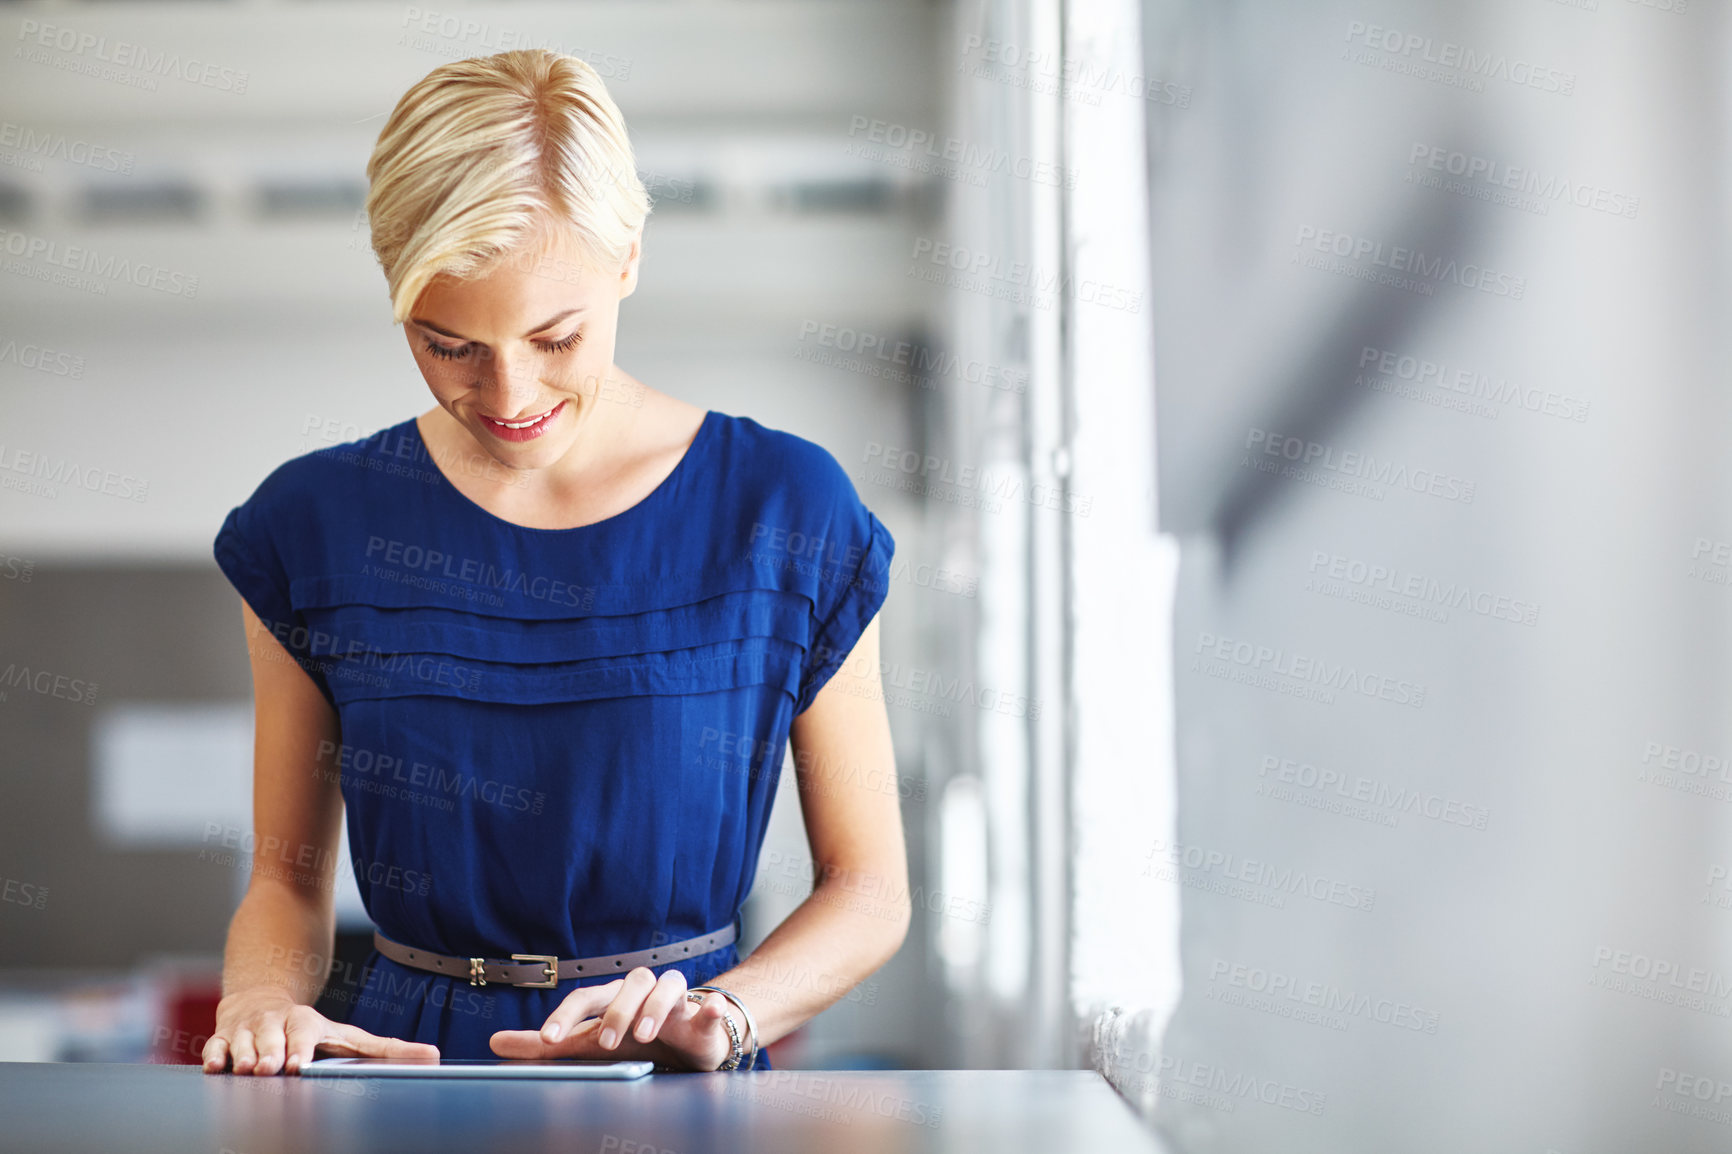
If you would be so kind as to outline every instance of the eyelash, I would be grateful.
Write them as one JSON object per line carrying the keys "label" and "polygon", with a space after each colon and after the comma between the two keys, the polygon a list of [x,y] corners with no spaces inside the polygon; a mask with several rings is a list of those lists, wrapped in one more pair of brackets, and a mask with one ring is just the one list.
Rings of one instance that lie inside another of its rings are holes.
{"label": "eyelash", "polygon": [[[444,359],[452,360],[461,359],[467,356],[472,346],[467,344],[456,349],[448,349],[430,340],[425,340],[425,347],[431,355]],[[568,337],[556,342],[535,342],[547,351],[557,353],[568,352],[582,341],[582,329],[575,331]]]}

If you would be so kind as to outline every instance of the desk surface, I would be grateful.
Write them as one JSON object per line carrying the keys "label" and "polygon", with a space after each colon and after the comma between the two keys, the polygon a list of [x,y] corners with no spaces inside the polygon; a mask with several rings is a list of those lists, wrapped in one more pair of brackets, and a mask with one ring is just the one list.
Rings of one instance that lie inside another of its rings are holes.
{"label": "desk surface", "polygon": [[746,1073],[658,1073],[633,1082],[479,1082],[204,1075],[196,1066],[0,1063],[0,1148],[9,1151],[106,1151],[232,1154],[481,1151],[560,1151],[564,1154],[709,1154],[713,1152],[968,1152],[1143,1151],[1160,1154],[1164,1147],[1099,1075],[1090,1071],[946,1070],[926,1071],[761,1071]]}

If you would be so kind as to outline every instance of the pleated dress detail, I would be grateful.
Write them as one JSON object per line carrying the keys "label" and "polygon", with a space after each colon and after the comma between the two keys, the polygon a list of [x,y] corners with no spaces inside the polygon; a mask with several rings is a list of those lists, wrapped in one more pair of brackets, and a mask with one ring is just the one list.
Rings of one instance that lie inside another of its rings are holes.
{"label": "pleated dress detail", "polygon": [[[749,419],[709,411],[677,467],[643,500],[611,518],[571,529],[534,529],[501,519],[464,495],[444,472],[463,463],[432,458],[413,418],[358,440],[317,450],[281,464],[223,522],[213,553],[229,580],[338,712],[342,740],[320,749],[316,771],[340,782],[349,825],[347,857],[371,920],[388,938],[437,953],[505,959],[514,953],[580,957],[638,950],[735,926],[753,880],[791,724],[846,658],[886,597],[895,542],[826,449]],[[399,965],[375,952],[349,1021],[373,1033],[435,1043],[449,1057],[492,1057],[487,1038],[498,1029],[536,1029],[572,989],[617,975],[588,976],[547,988],[484,986]],[[668,963],[697,985],[738,964],[735,944]]]}

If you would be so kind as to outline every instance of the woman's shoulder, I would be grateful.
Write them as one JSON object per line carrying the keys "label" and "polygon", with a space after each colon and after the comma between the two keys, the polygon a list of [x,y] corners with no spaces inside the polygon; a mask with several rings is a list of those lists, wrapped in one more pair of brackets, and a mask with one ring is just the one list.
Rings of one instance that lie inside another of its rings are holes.
{"label": "woman's shoulder", "polygon": [[734,495],[731,540],[745,540],[752,563],[785,572],[828,614],[836,598],[857,585],[867,590],[880,586],[894,545],[892,536],[859,496],[852,479],[836,455],[814,440],[743,417],[728,417],[724,440],[728,449],[721,464]]}
{"label": "woman's shoulder", "polygon": [[322,500],[353,498],[362,477],[386,472],[388,462],[417,455],[419,442],[413,435],[413,416],[395,424],[347,441],[323,443],[289,458],[272,468],[258,484],[248,502],[305,510]]}
{"label": "woman's shoulder", "polygon": [[827,447],[796,433],[762,424],[749,416],[718,414],[723,425],[721,464],[725,475],[759,498],[800,499],[822,505],[858,501],[854,485],[841,461]]}

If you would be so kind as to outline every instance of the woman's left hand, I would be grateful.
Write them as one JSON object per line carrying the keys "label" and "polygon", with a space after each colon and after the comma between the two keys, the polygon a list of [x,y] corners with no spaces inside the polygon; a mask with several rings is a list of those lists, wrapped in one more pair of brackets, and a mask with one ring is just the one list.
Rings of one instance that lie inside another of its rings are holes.
{"label": "woman's left hand", "polygon": [[[714,1071],[733,1051],[722,1017],[728,1005],[721,995],[707,994],[701,1004],[686,1000],[687,980],[678,969],[668,969],[658,978],[648,967],[637,967],[612,982],[576,989],[550,1014],[540,1031],[522,1030],[500,1031],[491,1035],[490,1046],[499,1057],[515,1059],[566,1058],[649,1059],[662,1064],[702,1071]],[[743,1046],[749,1046],[745,1024],[736,1020]]]}

